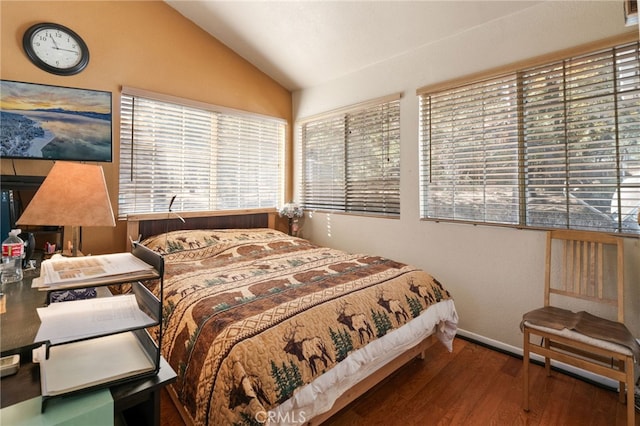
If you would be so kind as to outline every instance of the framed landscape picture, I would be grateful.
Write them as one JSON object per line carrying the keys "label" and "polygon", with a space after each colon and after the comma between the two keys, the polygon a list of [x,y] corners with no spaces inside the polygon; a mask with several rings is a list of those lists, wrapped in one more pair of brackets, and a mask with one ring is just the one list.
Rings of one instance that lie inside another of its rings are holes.
{"label": "framed landscape picture", "polygon": [[5,80],[0,80],[0,158],[111,162],[113,149],[112,136],[112,92],[37,84]]}

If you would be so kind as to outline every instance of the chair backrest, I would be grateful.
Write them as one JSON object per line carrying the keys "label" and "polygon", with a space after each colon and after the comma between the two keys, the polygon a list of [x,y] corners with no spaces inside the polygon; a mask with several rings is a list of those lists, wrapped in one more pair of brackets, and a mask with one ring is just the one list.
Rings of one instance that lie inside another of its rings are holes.
{"label": "chair backrest", "polygon": [[623,241],[621,237],[589,231],[554,230],[548,232],[547,239],[545,270],[545,284],[544,305],[549,307],[551,295],[556,294],[565,297],[581,299],[593,303],[609,305],[614,310],[613,319],[624,323],[624,262]]}

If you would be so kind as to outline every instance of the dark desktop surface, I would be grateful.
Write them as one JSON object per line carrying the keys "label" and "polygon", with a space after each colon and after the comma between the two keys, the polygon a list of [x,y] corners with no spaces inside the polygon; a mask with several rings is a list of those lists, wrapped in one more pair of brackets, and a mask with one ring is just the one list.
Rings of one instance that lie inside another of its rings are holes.
{"label": "dark desktop surface", "polygon": [[31,287],[33,278],[40,276],[40,268],[23,271],[25,277],[19,282],[2,284],[0,288],[2,295],[0,299],[0,320],[1,324],[0,331],[0,351],[3,356],[14,353],[19,353],[23,358],[31,359],[31,350],[38,345],[35,340],[40,324],[37,308],[46,306],[46,292],[40,291]]}

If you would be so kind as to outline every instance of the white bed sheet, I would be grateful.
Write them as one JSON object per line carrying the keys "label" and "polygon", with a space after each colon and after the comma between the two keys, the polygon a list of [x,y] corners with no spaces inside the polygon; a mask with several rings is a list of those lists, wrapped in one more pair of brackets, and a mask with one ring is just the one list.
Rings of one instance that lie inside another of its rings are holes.
{"label": "white bed sheet", "polygon": [[434,332],[450,352],[457,328],[458,317],[453,300],[449,299],[432,305],[416,318],[399,328],[355,351],[334,367],[312,382],[297,391],[294,396],[269,412],[265,413],[266,425],[300,425],[314,417],[330,410],[337,398],[364,378],[372,374],[398,356],[426,338]]}

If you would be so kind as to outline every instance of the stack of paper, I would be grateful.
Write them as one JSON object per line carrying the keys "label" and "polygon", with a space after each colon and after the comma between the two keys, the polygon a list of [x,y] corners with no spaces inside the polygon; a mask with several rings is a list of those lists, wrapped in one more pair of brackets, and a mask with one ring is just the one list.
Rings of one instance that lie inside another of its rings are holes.
{"label": "stack of paper", "polygon": [[138,374],[154,371],[154,362],[149,357],[138,340],[131,332],[116,334],[79,342],[69,345],[54,346],[50,348],[50,355],[48,359],[40,359],[42,396],[53,396],[107,383]]}
{"label": "stack of paper", "polygon": [[117,253],[113,254],[80,257],[56,257],[43,261],[41,265],[41,279],[34,279],[32,286],[41,288],[52,289],[74,288],[80,286],[85,287],[92,284],[97,284],[126,278],[132,280],[153,277],[154,271],[153,267],[130,253]]}

